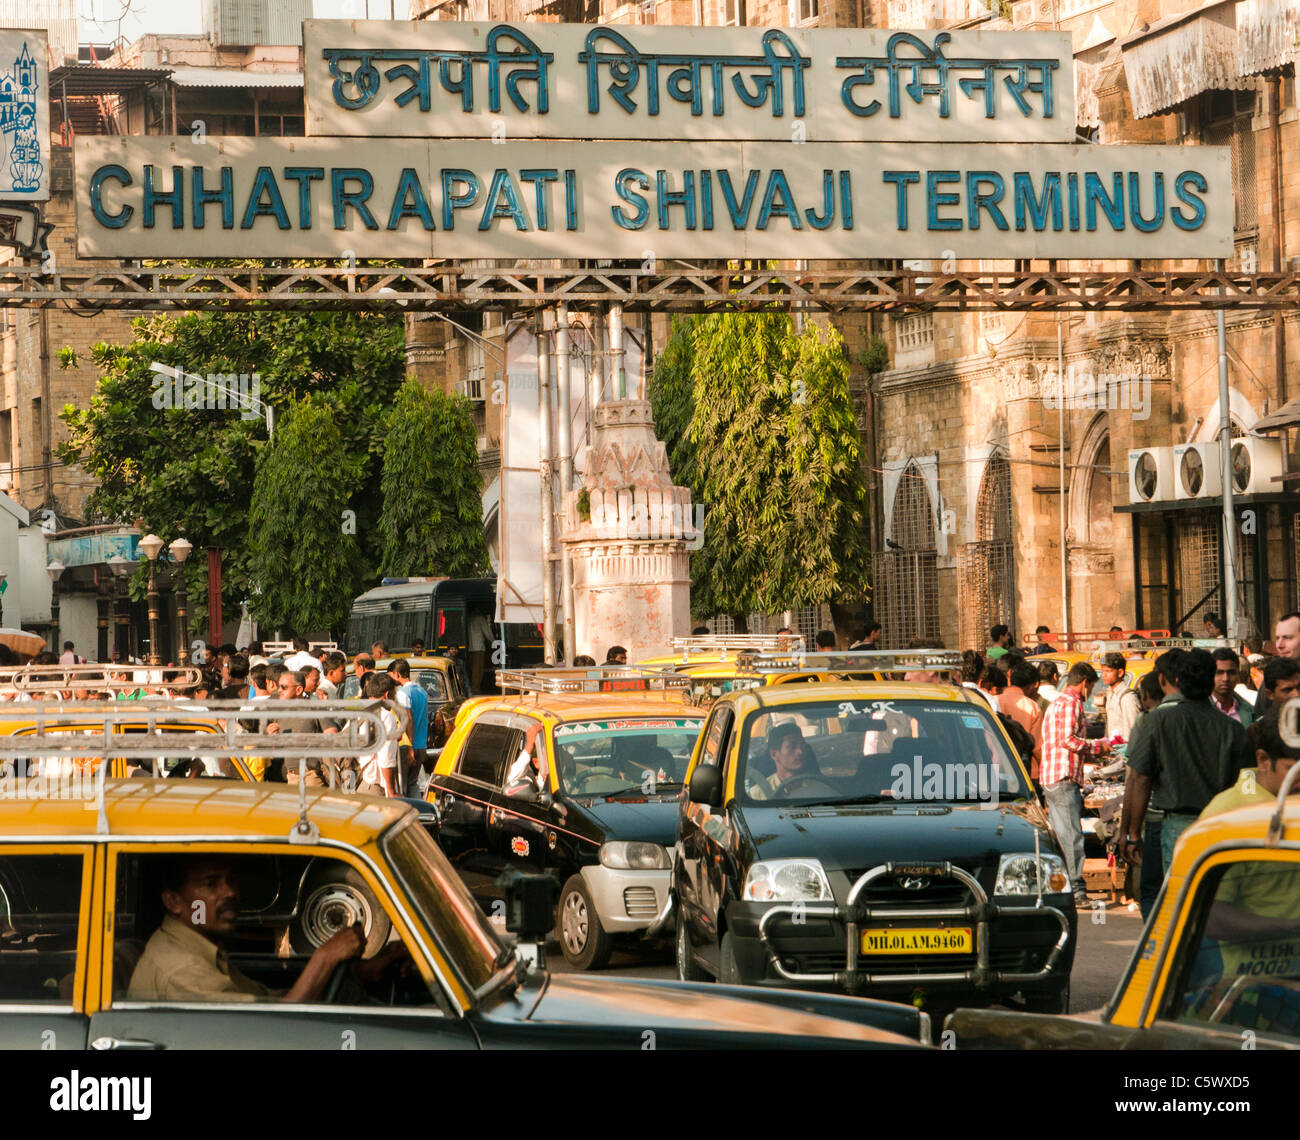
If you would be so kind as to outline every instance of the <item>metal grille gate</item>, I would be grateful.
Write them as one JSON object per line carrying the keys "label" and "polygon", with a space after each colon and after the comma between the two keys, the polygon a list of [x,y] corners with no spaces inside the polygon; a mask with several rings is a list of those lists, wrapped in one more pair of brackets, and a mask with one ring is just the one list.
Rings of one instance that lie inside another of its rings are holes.
{"label": "metal grille gate", "polygon": [[924,477],[914,464],[909,464],[902,474],[893,502],[892,527],[893,540],[898,548],[877,552],[873,555],[874,613],[882,625],[882,639],[885,647],[899,648],[918,638],[936,642],[939,637],[938,576],[933,507]]}
{"label": "metal grille gate", "polygon": [[976,513],[976,541],[961,546],[958,559],[958,604],[961,647],[983,648],[987,643],[990,627],[1001,623],[1014,626],[1015,600],[1010,467],[1005,456],[993,456],[989,461],[981,482]]}

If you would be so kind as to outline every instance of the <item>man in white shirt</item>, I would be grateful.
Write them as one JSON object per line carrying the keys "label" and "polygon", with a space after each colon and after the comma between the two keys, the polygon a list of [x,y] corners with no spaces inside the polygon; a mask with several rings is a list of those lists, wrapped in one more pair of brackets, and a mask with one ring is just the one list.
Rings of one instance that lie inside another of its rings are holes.
{"label": "man in white shirt", "polygon": [[[374,750],[359,757],[360,781],[357,792],[392,797],[402,795],[399,785],[399,758],[397,732],[400,723],[394,713],[387,709],[382,709],[380,714],[391,739]],[[394,700],[394,685],[392,679],[385,673],[372,672],[366,676],[364,695],[368,700]]]}
{"label": "man in white shirt", "polygon": [[1127,742],[1141,714],[1141,705],[1137,694],[1130,686],[1126,670],[1126,662],[1122,653],[1112,652],[1105,655],[1100,670],[1101,680],[1105,686],[1104,705],[1106,717],[1106,733],[1108,739]]}
{"label": "man in white shirt", "polygon": [[519,753],[507,775],[506,786],[507,795],[517,794],[531,786],[540,793],[546,785],[547,772],[544,741],[539,739],[541,724],[533,724],[527,731]]}

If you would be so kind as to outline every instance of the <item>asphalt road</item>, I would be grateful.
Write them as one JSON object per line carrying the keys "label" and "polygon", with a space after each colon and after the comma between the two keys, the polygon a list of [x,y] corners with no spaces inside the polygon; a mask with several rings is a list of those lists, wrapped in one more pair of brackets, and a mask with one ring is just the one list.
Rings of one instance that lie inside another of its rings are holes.
{"label": "asphalt road", "polygon": [[[1091,912],[1082,912],[1079,917],[1079,936],[1071,979],[1071,1012],[1081,1012],[1099,1008],[1110,998],[1140,939],[1143,924],[1136,907],[1131,911],[1122,906]],[[616,951],[603,976],[672,979],[677,976],[671,943],[661,949]],[[555,972],[573,972],[553,942],[547,953],[547,966]]]}

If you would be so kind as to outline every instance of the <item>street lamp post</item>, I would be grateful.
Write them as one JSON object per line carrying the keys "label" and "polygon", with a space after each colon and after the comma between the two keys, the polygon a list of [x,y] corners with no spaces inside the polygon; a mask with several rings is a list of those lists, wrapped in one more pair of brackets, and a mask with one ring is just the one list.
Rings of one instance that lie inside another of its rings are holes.
{"label": "street lamp post", "polygon": [[113,580],[98,580],[96,601],[97,607],[97,662],[102,664],[109,662],[109,641],[110,611],[113,595]]}
{"label": "street lamp post", "polygon": [[127,579],[133,564],[120,554],[115,554],[106,561],[114,576],[115,582],[115,658],[124,662],[130,659],[129,632],[130,628],[129,605],[127,594]]}
{"label": "street lamp post", "polygon": [[155,666],[163,664],[158,648],[160,633],[160,600],[157,584],[157,558],[163,546],[163,539],[152,533],[140,539],[138,545],[145,554],[148,560],[147,603],[150,642],[148,664]]}
{"label": "street lamp post", "polygon": [[177,622],[179,630],[179,647],[177,660],[180,666],[187,666],[190,662],[188,643],[188,618],[187,589],[185,573],[185,563],[193,548],[191,543],[183,537],[178,537],[170,543],[168,549],[177,566],[176,600]]}
{"label": "street lamp post", "polygon": [[62,643],[60,631],[59,610],[60,601],[59,594],[59,581],[65,570],[65,566],[60,560],[56,559],[46,565],[46,569],[51,581],[51,613],[52,641],[51,650],[57,654],[60,653]]}

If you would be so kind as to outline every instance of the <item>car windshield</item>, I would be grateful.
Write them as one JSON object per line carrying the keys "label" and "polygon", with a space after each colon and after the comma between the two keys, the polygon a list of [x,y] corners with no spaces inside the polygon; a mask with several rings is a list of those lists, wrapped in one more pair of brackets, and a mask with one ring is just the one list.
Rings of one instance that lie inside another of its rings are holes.
{"label": "car windshield", "polygon": [[490,981],[504,960],[505,947],[493,930],[484,913],[428,834],[413,817],[398,824],[382,837],[381,847],[428,929],[432,932],[458,972],[471,989],[477,990]]}
{"label": "car windshield", "polygon": [[700,717],[646,717],[586,721],[556,725],[553,742],[562,787],[575,795],[595,795],[637,789],[649,792],[661,785],[677,785],[682,781],[703,722]]}
{"label": "car windshield", "polygon": [[988,804],[1031,797],[1024,773],[988,709],[962,701],[861,699],[787,704],[751,717],[745,725],[737,787],[750,802],[823,803],[975,802]]}

